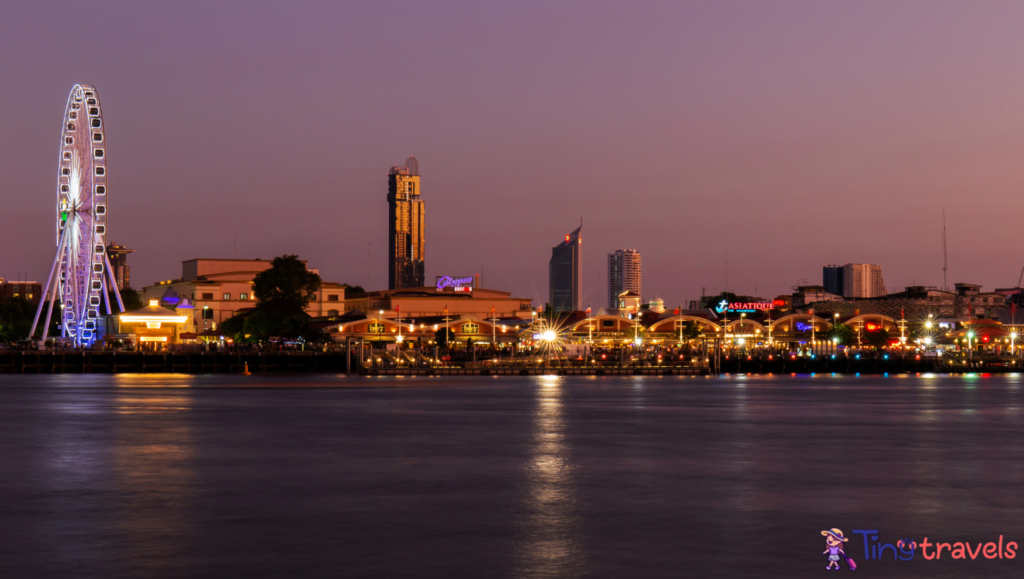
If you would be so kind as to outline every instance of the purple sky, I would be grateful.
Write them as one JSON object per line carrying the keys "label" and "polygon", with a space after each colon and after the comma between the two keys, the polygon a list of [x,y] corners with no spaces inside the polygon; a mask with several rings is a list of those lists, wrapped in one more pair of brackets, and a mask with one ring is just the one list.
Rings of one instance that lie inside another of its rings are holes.
{"label": "purple sky", "polygon": [[[1024,207],[1024,2],[551,2],[249,2],[6,2],[0,22],[2,226],[0,230],[0,276],[44,279],[54,251],[53,219],[60,124],[68,92],[75,82],[95,84],[103,105],[109,156],[109,239],[134,248],[132,279],[136,287],[179,276],[182,259],[231,256],[234,231],[238,258],[298,253],[330,281],[386,286],[387,170],[413,153],[419,159],[427,210],[427,277],[483,272],[485,285],[546,301],[549,250],[584,217],[585,303],[602,306],[606,298],[606,253],[625,246],[643,252],[645,297],[660,296],[670,305],[724,289],[727,252],[730,290],[770,297],[804,279],[820,284],[822,263],[868,262],[882,265],[887,286],[942,285],[941,212],[947,210],[950,282],[1014,286],[1024,262],[1018,247]],[[368,277],[367,242],[374,252]]]}

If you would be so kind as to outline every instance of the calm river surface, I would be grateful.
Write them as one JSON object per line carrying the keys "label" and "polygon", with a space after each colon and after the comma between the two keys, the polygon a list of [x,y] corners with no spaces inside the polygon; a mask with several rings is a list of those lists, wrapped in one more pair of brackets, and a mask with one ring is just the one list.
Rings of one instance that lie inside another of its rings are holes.
{"label": "calm river surface", "polygon": [[881,376],[401,378],[124,375],[6,376],[0,376],[0,577],[608,577],[814,577],[827,573],[823,530],[837,527],[851,538],[846,548],[864,574],[879,577],[1024,577],[1024,555],[1015,559],[924,560],[919,550],[913,561],[866,560],[859,529],[879,529],[881,543],[909,536],[920,541],[1024,542],[1024,376]]}

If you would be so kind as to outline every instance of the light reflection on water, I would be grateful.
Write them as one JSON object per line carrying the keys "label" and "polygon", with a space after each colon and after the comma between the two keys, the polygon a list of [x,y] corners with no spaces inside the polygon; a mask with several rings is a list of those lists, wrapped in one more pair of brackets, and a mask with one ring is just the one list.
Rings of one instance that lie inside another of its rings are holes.
{"label": "light reflection on water", "polygon": [[522,540],[517,549],[519,576],[530,577],[539,576],[548,577],[567,576],[572,572],[580,550],[577,538],[578,521],[574,511],[575,493],[570,454],[565,439],[565,428],[562,412],[562,378],[555,376],[542,376],[536,389],[536,406],[532,436],[532,457],[526,468],[525,518],[521,526]]}
{"label": "light reflection on water", "polygon": [[135,379],[130,378],[117,381],[119,387],[113,409],[117,416],[113,434],[111,467],[119,499],[113,521],[117,532],[132,539],[118,545],[126,561],[140,573],[175,576],[176,559],[191,548],[193,497],[195,481],[194,462],[197,447],[190,420],[184,415],[191,411],[194,403],[191,393],[181,391],[180,387],[189,385],[187,380],[172,380],[172,389],[139,395],[136,390],[123,388],[126,382],[134,387],[141,384],[150,389],[163,378]]}

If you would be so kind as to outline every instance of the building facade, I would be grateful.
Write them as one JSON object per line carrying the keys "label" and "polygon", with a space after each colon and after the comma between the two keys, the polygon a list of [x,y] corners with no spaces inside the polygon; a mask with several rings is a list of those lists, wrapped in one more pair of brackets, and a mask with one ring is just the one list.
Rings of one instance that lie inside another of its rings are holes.
{"label": "building facade", "polygon": [[422,287],[369,292],[363,296],[351,299],[346,302],[346,312],[361,311],[372,317],[379,316],[409,319],[428,318],[441,318],[449,316],[474,316],[482,318],[513,319],[532,319],[532,299],[513,297],[510,292],[473,287],[471,291],[450,291],[433,287]]}
{"label": "building facade", "polygon": [[130,282],[130,268],[127,262],[127,255],[135,251],[134,250],[112,242],[107,246],[106,250],[119,291],[131,287]]}
{"label": "building facade", "polygon": [[388,194],[389,212],[389,289],[398,289],[425,286],[424,258],[425,254],[424,213],[424,203],[420,198],[420,186],[421,182],[415,157],[410,157],[403,167],[393,166],[389,172]]}
{"label": "building facade", "polygon": [[11,281],[4,278],[0,278],[0,298],[12,298],[21,297],[36,306],[41,299],[42,287],[40,283],[33,281]]}
{"label": "building facade", "polygon": [[[272,262],[268,260],[216,259],[193,259],[182,262],[182,276],[178,279],[163,281],[143,288],[141,298],[144,303],[155,298],[161,307],[175,310],[189,316],[184,332],[202,332],[206,330],[216,330],[220,323],[232,317],[242,310],[255,307],[256,298],[252,289],[253,280],[257,274],[271,267]],[[313,317],[339,315],[345,311],[345,284],[322,282],[320,290],[306,308],[306,313]],[[317,269],[309,269],[315,273],[319,273]]]}
{"label": "building facade", "polygon": [[642,272],[641,253],[633,249],[619,249],[612,253],[608,254],[608,308],[617,308],[620,294],[627,291],[642,295]]}
{"label": "building facade", "polygon": [[842,296],[846,298],[871,298],[884,297],[887,293],[882,275],[881,266],[870,264],[858,264],[848,263],[843,266],[843,280],[844,288]]}
{"label": "building facade", "polygon": [[827,313],[839,313],[843,316],[849,316],[867,314],[881,314],[897,319],[921,320],[930,315],[936,318],[950,318],[960,320],[966,320],[995,315],[998,310],[1007,308],[1007,297],[996,292],[980,292],[981,285],[957,283],[953,292],[945,291],[929,286],[913,286],[905,288],[905,291],[874,298],[819,302],[813,304],[814,312],[827,317]]}
{"label": "building facade", "polygon": [[582,225],[566,236],[564,241],[552,249],[552,255],[549,265],[549,304],[554,311],[582,311],[582,272],[580,255],[581,251],[581,240],[579,236]]}

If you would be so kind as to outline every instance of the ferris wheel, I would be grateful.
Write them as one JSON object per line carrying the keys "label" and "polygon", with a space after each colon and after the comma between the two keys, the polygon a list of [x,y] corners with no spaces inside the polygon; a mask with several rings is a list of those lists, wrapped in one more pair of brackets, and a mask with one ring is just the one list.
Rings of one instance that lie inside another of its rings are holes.
{"label": "ferris wheel", "polygon": [[[76,345],[88,346],[96,339],[102,301],[108,314],[112,313],[108,291],[117,288],[105,246],[107,205],[106,141],[99,99],[96,88],[86,85],[74,85],[68,98],[62,129],[59,161],[55,229],[57,249],[29,337],[33,336],[45,302],[49,301],[42,337],[45,342],[55,304],[59,303],[58,312],[62,337],[69,339]],[[114,291],[120,311],[124,311],[119,293]]]}

